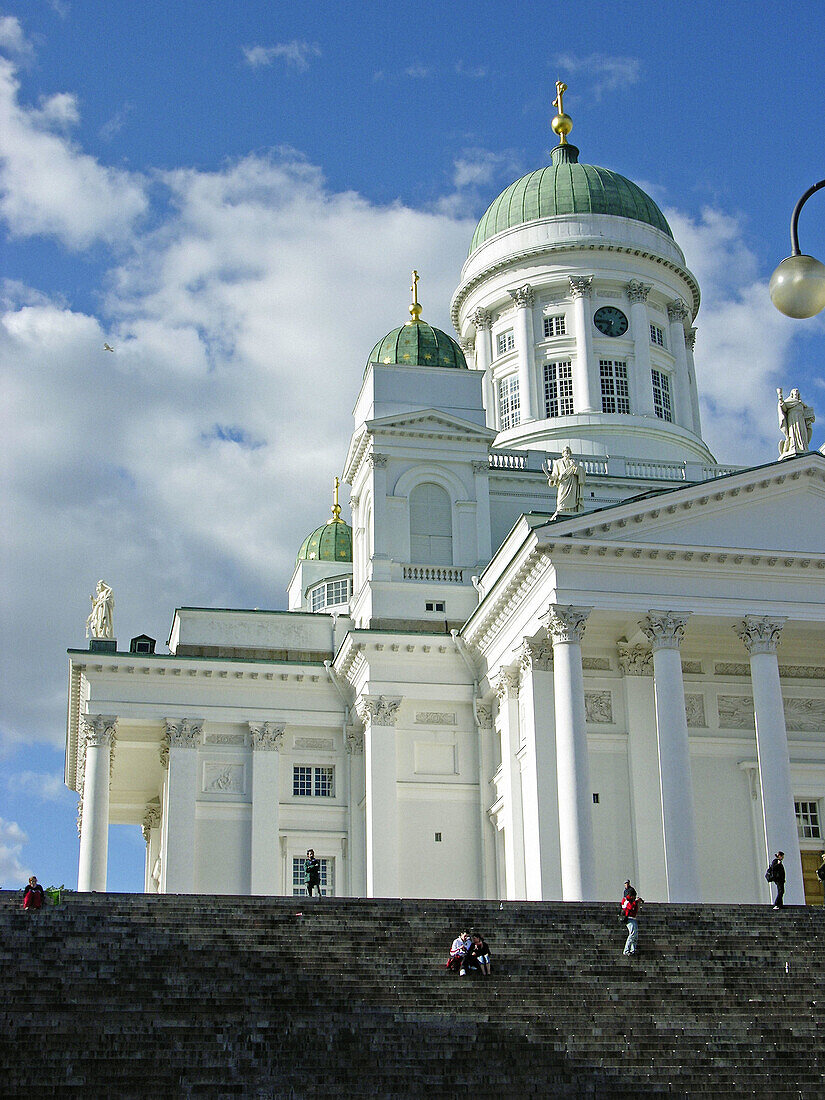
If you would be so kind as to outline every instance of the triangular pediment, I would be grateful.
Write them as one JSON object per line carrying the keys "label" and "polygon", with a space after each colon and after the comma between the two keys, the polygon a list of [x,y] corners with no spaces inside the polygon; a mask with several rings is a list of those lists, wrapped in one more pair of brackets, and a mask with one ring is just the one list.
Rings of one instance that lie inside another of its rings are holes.
{"label": "triangular pediment", "polygon": [[491,443],[496,437],[497,433],[493,430],[458,416],[434,408],[407,413],[398,413],[367,421],[365,427],[371,434],[412,432],[436,435],[448,434],[452,437],[458,437]]}
{"label": "triangular pediment", "polygon": [[649,544],[825,554],[825,458],[816,451],[805,456],[739,472],[725,477],[629,501],[609,508],[549,524],[540,529],[538,537],[547,536]]}

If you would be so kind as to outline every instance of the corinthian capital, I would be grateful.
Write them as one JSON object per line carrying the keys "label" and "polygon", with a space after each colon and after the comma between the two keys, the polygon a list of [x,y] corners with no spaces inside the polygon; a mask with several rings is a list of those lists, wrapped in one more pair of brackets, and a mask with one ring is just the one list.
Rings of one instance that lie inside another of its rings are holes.
{"label": "corinthian capital", "polygon": [[143,837],[148,845],[150,838],[151,830],[159,825],[161,816],[161,810],[159,805],[148,804],[146,808],[143,819],[142,826]]}
{"label": "corinthian capital", "polygon": [[518,652],[520,668],[523,674],[531,670],[548,671],[553,669],[553,652],[552,645],[548,640],[537,642],[531,642],[525,638]]}
{"label": "corinthian capital", "polygon": [[632,280],[627,284],[626,289],[630,303],[645,303],[652,288],[652,285],[643,283],[637,280]]}
{"label": "corinthian capital", "polygon": [[682,299],[677,299],[670,302],[667,308],[669,322],[680,322],[683,324],[690,318],[690,312],[688,306]]}
{"label": "corinthian capital", "polygon": [[253,750],[269,750],[280,751],[284,737],[285,723],[267,722],[248,722]]}
{"label": "corinthian capital", "polygon": [[639,645],[632,645],[621,642],[617,644],[619,667],[624,676],[652,676],[652,652],[647,646]]}
{"label": "corinthian capital", "polygon": [[668,611],[651,610],[648,614],[639,624],[640,628],[649,640],[653,651],[664,649],[679,649],[682,641],[686,624],[689,618],[689,613],[679,614]]}
{"label": "corinthian capital", "polygon": [[695,327],[691,327],[688,332],[686,336],[686,343],[692,352],[695,348],[695,344],[696,340],[697,330]]}
{"label": "corinthian capital", "polygon": [[379,726],[395,726],[397,718],[397,713],[401,703],[402,699],[382,696],[364,696],[357,700],[355,706],[360,719],[365,725],[369,724]]}
{"label": "corinthian capital", "polygon": [[487,310],[479,307],[468,316],[468,321],[475,326],[476,330],[489,328],[492,320],[490,312]]}
{"label": "corinthian capital", "polygon": [[571,295],[574,299],[585,297],[590,297],[592,293],[592,288],[593,276],[568,276],[569,280]]}
{"label": "corinthian capital", "polygon": [[498,673],[491,678],[491,682],[499,702],[509,698],[516,698],[518,694],[519,684],[519,676],[517,671],[506,668],[501,668]]}
{"label": "corinthian capital", "polygon": [[551,604],[547,612],[540,620],[547,630],[552,639],[554,645],[558,643],[573,643],[580,644],[583,636],[587,619],[592,609],[591,607],[577,607],[569,605],[563,605]]}
{"label": "corinthian capital", "polygon": [[533,306],[534,302],[534,293],[530,284],[525,284],[515,290],[509,291],[510,296],[518,308],[529,308]]}
{"label": "corinthian capital", "polygon": [[352,727],[347,729],[346,736],[346,750],[348,754],[353,755],[363,754],[364,750],[364,736],[362,731]]}
{"label": "corinthian capital", "polygon": [[204,721],[203,719],[172,719],[166,718],[165,723],[165,741],[167,749],[171,747],[180,748],[196,748],[200,742]]}
{"label": "corinthian capital", "polygon": [[113,716],[99,715],[86,715],[81,718],[83,736],[86,745],[95,747],[102,746],[110,747],[115,739],[117,718]]}
{"label": "corinthian capital", "polygon": [[742,622],[736,625],[734,629],[750,655],[765,653],[775,653],[780,642],[782,630],[786,621],[786,617],[752,616],[746,616]]}

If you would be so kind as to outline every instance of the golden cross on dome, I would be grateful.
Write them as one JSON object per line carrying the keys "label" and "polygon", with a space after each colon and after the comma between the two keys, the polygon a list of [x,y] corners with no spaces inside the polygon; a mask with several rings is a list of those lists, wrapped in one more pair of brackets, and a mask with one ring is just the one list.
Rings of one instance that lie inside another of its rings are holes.
{"label": "golden cross on dome", "polygon": [[422,308],[418,301],[418,286],[419,276],[417,270],[413,270],[412,275],[412,284],[410,288],[412,296],[412,303],[410,307],[411,320],[406,324],[411,324],[418,323],[421,319]]}
{"label": "golden cross on dome", "polygon": [[567,144],[567,135],[571,132],[573,124],[569,115],[565,114],[563,107],[563,95],[567,90],[567,85],[562,81],[556,81],[557,98],[553,102],[553,106],[557,108],[557,114],[553,119],[550,126],[560,139],[560,144]]}
{"label": "golden cross on dome", "polygon": [[339,486],[339,478],[336,476],[334,480],[333,505],[332,508],[332,518],[328,523],[341,522],[341,509],[338,498]]}

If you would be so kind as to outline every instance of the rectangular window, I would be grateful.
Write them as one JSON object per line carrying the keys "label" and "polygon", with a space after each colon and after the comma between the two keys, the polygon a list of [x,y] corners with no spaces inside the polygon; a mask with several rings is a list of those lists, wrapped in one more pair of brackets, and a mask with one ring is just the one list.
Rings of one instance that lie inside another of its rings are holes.
{"label": "rectangular window", "polygon": [[651,343],[660,347],[665,348],[664,333],[663,329],[651,322],[649,326],[650,332],[650,337]]}
{"label": "rectangular window", "polygon": [[574,413],[573,398],[572,363],[569,359],[561,362],[547,363],[544,366],[545,417],[550,418],[569,415]]}
{"label": "rectangular window", "polygon": [[520,402],[517,377],[505,378],[499,384],[499,430],[505,430],[520,424]]}
{"label": "rectangular window", "polygon": [[799,839],[822,839],[818,801],[795,801],[794,805],[797,823]]}
{"label": "rectangular window", "polygon": [[548,338],[566,335],[566,322],[564,314],[544,317],[544,337]]}
{"label": "rectangular window", "polygon": [[[334,896],[334,860],[330,858],[319,858],[320,870],[320,886],[322,896]],[[306,860],[303,856],[302,858],[293,858],[292,865],[292,896],[306,895],[305,873],[304,868]]]}
{"label": "rectangular window", "polygon": [[514,349],[515,345],[514,333],[512,329],[497,335],[497,354],[501,356]]}
{"label": "rectangular window", "polygon": [[630,410],[627,364],[621,361],[600,360],[600,375],[603,412],[629,414]]}
{"label": "rectangular window", "polygon": [[349,598],[349,579],[342,579],[323,583],[310,590],[310,610],[315,613],[327,607],[345,604]]}
{"label": "rectangular window", "polygon": [[293,767],[293,796],[302,797],[334,797],[334,766],[315,767],[306,765],[298,765]]}
{"label": "rectangular window", "polygon": [[445,601],[425,601],[425,610],[428,612],[445,613]]}
{"label": "rectangular window", "polygon": [[673,418],[669,376],[663,372],[653,369],[651,373],[654,403],[654,410],[657,417],[672,422]]}

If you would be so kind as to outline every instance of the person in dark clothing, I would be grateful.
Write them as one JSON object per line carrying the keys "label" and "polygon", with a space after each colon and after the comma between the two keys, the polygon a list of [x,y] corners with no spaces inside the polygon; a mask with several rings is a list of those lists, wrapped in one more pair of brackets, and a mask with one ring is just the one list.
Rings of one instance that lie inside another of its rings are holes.
{"label": "person in dark clothing", "polygon": [[308,850],[304,868],[305,876],[305,882],[308,896],[312,896],[313,889],[317,889],[318,896],[321,896],[320,861],[315,858],[314,850]]}
{"label": "person in dark clothing", "polygon": [[472,938],[472,943],[465,957],[466,967],[480,970],[483,975],[489,976],[490,972],[490,951],[488,945],[480,933],[473,933]]}
{"label": "person in dark clothing", "polygon": [[776,886],[777,890],[776,896],[773,907],[774,910],[778,910],[784,907],[783,901],[785,886],[785,871],[783,863],[784,857],[784,852],[780,851],[776,854],[770,866],[771,880]]}
{"label": "person in dark clothing", "polygon": [[625,880],[623,894],[623,901],[633,889],[631,884],[631,880]]}
{"label": "person in dark clothing", "polygon": [[36,877],[32,876],[24,890],[23,905],[24,909],[39,909],[43,906],[44,894],[43,887],[38,883]]}
{"label": "person in dark clothing", "polygon": [[825,852],[821,852],[821,864],[816,870],[816,874],[823,888],[823,904],[825,907]]}

